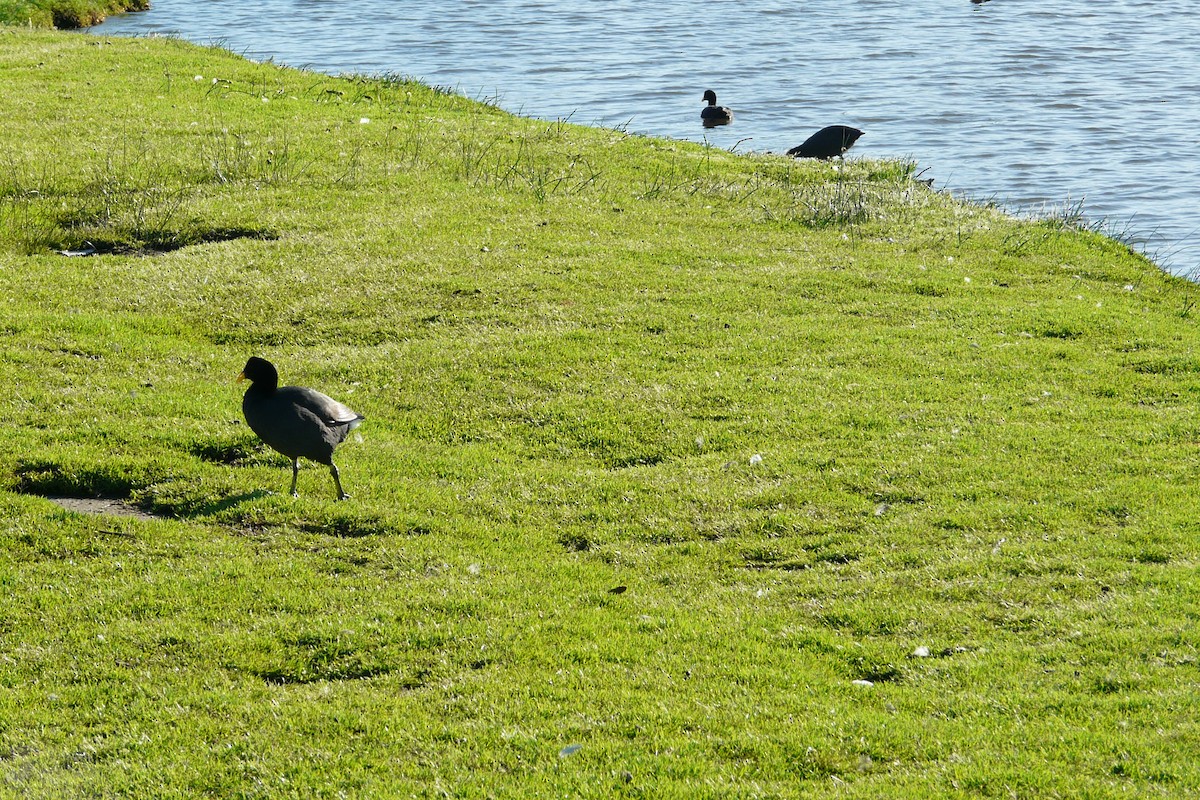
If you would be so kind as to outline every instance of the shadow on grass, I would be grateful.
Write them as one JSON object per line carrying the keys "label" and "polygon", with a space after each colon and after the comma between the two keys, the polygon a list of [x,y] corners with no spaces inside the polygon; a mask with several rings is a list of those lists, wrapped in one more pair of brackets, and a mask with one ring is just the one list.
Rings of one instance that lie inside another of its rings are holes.
{"label": "shadow on grass", "polygon": [[[354,664],[318,664],[287,665],[276,667],[243,670],[273,685],[298,685],[329,681],[363,680],[391,673],[390,667],[363,666]],[[417,686],[409,687],[404,688],[418,688]]]}
{"label": "shadow on grass", "polygon": [[397,673],[404,676],[397,682],[401,690],[417,690],[429,683],[432,672],[428,664],[414,663],[390,643],[376,641],[347,632],[332,633],[320,631],[289,633],[281,638],[262,642],[256,652],[250,651],[244,663],[227,665],[231,670],[252,675],[271,685],[281,686],[331,682],[365,680]]}
{"label": "shadow on grass", "polygon": [[15,473],[15,491],[21,494],[47,498],[66,508],[84,513],[115,513],[118,509],[143,512],[147,516],[163,519],[212,516],[231,511],[247,501],[267,496],[269,492],[262,490],[221,497],[165,499],[158,495],[136,498],[141,488],[171,481],[168,476],[148,473],[137,474],[131,471],[128,464],[105,464],[85,467],[40,460],[19,461]]}
{"label": "shadow on grass", "polygon": [[194,442],[188,446],[187,451],[192,455],[206,462],[228,465],[238,464],[253,455],[257,447],[256,440],[246,436],[242,441],[235,442],[223,441],[212,441]]}
{"label": "shadow on grass", "polygon": [[297,525],[302,531],[341,538],[360,538],[368,536],[406,536],[410,537],[430,535],[433,531],[423,523],[408,521],[394,521],[385,519],[377,515],[331,515],[322,519],[301,522]]}
{"label": "shadow on grass", "polygon": [[275,241],[281,237],[276,231],[237,227],[179,230],[161,229],[100,232],[87,230],[98,223],[85,220],[65,220],[65,224],[69,229],[79,231],[69,239],[79,240],[75,247],[66,247],[67,242],[59,242],[55,249],[66,254],[149,256],[167,253],[197,245],[248,239],[264,241]]}
{"label": "shadow on grass", "polygon": [[156,498],[150,500],[147,504],[151,511],[164,517],[187,518],[210,517],[233,511],[248,501],[271,496],[272,492],[261,489],[229,496],[206,498],[190,498],[172,502]]}
{"label": "shadow on grass", "polygon": [[[26,459],[17,463],[11,490],[21,494],[54,499],[59,505],[102,514],[104,508],[139,511],[160,519],[194,520],[230,524],[250,530],[290,528],[309,533],[349,539],[373,536],[426,536],[434,532],[427,522],[410,518],[395,518],[365,510],[352,501],[314,505],[298,501],[293,509],[286,501],[265,507],[255,501],[280,496],[267,488],[228,494],[219,486],[202,487],[194,480],[134,461],[82,465],[43,459]],[[192,453],[204,460],[231,466],[253,458],[245,443],[210,443],[193,446]]]}
{"label": "shadow on grass", "polygon": [[389,674],[395,669],[382,655],[369,646],[360,646],[355,643],[339,641],[337,637],[302,635],[277,643],[269,653],[262,654],[261,661],[268,662],[231,667],[236,670],[251,674],[272,685],[299,685],[330,681],[362,680]]}
{"label": "shadow on grass", "polygon": [[129,498],[136,484],[143,482],[125,470],[124,465],[108,464],[84,467],[61,464],[53,461],[37,459],[26,459],[18,462],[15,472],[16,484],[14,489],[21,494],[80,498],[123,500]]}

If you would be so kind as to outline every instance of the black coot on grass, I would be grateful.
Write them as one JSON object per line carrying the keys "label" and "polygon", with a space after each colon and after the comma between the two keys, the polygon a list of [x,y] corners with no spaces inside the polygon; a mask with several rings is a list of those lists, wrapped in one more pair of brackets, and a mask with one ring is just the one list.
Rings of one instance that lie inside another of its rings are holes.
{"label": "black coot on grass", "polygon": [[702,122],[705,127],[711,127],[730,123],[733,119],[733,113],[729,108],[716,105],[717,100],[714,90],[705,90],[702,99],[709,104],[702,109],[701,116]]}
{"label": "black coot on grass", "polygon": [[339,501],[350,497],[342,488],[338,469],[332,459],[334,449],[365,418],[343,404],[313,389],[294,386],[278,387],[278,372],[270,362],[258,357],[250,357],[238,380],[248,379],[251,383],[243,398],[243,413],[250,428],[271,448],[292,459],[293,475],[291,494],[296,497],[299,459],[303,457],[329,466],[336,487]]}
{"label": "black coot on grass", "polygon": [[799,158],[829,159],[842,156],[863,135],[863,131],[845,125],[834,125],[823,128],[799,145],[787,151],[788,155]]}

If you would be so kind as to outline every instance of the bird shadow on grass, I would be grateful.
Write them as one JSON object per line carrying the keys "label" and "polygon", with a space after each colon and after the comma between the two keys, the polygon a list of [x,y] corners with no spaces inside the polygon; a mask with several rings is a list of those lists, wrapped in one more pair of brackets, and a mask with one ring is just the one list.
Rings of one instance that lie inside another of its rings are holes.
{"label": "bird shadow on grass", "polygon": [[378,535],[416,535],[428,531],[417,530],[415,526],[362,511],[349,503],[312,503],[303,498],[291,498],[286,493],[265,489],[207,496],[191,493],[187,484],[177,484],[181,492],[173,496],[166,487],[149,504],[150,510],[158,514],[183,519],[206,520],[254,531],[291,529],[332,536],[350,538]]}
{"label": "bird shadow on grass", "polygon": [[[137,510],[155,518],[229,523],[246,529],[290,528],[310,533],[348,539],[375,536],[422,536],[434,533],[426,521],[371,512],[352,502],[316,504],[297,500],[294,507],[278,492],[265,489],[225,493],[232,485],[201,486],[194,480],[135,461],[117,461],[101,464],[62,463],[47,459],[28,459],[18,462],[10,489],[21,494],[55,499],[62,506],[64,500],[108,502],[76,503],[73,507],[84,513],[112,513],[118,509]],[[240,443],[217,444],[198,457],[236,467],[255,459]],[[273,498],[284,500],[266,509],[260,501]]]}
{"label": "bird shadow on grass", "polygon": [[233,511],[246,502],[269,496],[273,493],[261,489],[228,496],[205,498],[195,498],[179,502],[151,502],[151,510],[162,515],[180,518],[213,517]]}

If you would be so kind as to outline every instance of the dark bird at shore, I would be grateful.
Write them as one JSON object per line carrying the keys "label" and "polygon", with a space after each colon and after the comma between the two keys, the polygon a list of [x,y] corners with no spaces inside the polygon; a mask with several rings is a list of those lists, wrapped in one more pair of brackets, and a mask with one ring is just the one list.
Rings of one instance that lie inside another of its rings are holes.
{"label": "dark bird at shore", "polygon": [[270,362],[258,357],[250,357],[237,380],[249,380],[251,384],[243,398],[243,413],[249,426],[268,446],[292,460],[293,476],[290,490],[293,497],[297,496],[297,479],[301,457],[329,466],[339,500],[347,499],[349,495],[343,490],[338,469],[332,459],[334,450],[365,418],[341,403],[313,389],[294,386],[278,387],[278,372]]}
{"label": "dark bird at shore", "polygon": [[733,113],[729,108],[716,105],[717,100],[715,92],[711,89],[704,92],[702,99],[709,104],[702,109],[701,116],[702,122],[705,127],[712,127],[731,123],[733,119]]}
{"label": "dark bird at shore", "polygon": [[865,133],[855,128],[841,125],[833,125],[821,129],[799,145],[787,151],[788,155],[798,158],[813,158],[826,160],[836,157],[841,157]]}

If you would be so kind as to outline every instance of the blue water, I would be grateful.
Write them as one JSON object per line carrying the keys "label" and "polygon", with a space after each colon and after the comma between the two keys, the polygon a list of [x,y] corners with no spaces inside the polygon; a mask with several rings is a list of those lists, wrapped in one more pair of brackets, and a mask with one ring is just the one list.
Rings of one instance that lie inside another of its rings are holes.
{"label": "blue water", "polygon": [[[853,0],[602,2],[596,0],[470,0],[437,4],[404,0],[255,0],[154,0],[151,11],[112,18],[92,32],[103,35],[175,35],[201,43],[216,43],[253,58],[334,73],[408,75],[534,117],[625,128],[634,132],[700,141],[740,151],[784,151],[821,126],[841,122],[867,131],[850,156],[911,158],[938,187],[1031,214],[1080,208],[1176,274],[1200,274],[1200,181],[1200,16],[1189,3],[1169,0],[994,0],[978,4],[965,0]],[[700,95],[708,87],[736,114],[733,125],[706,130],[699,124]]]}

